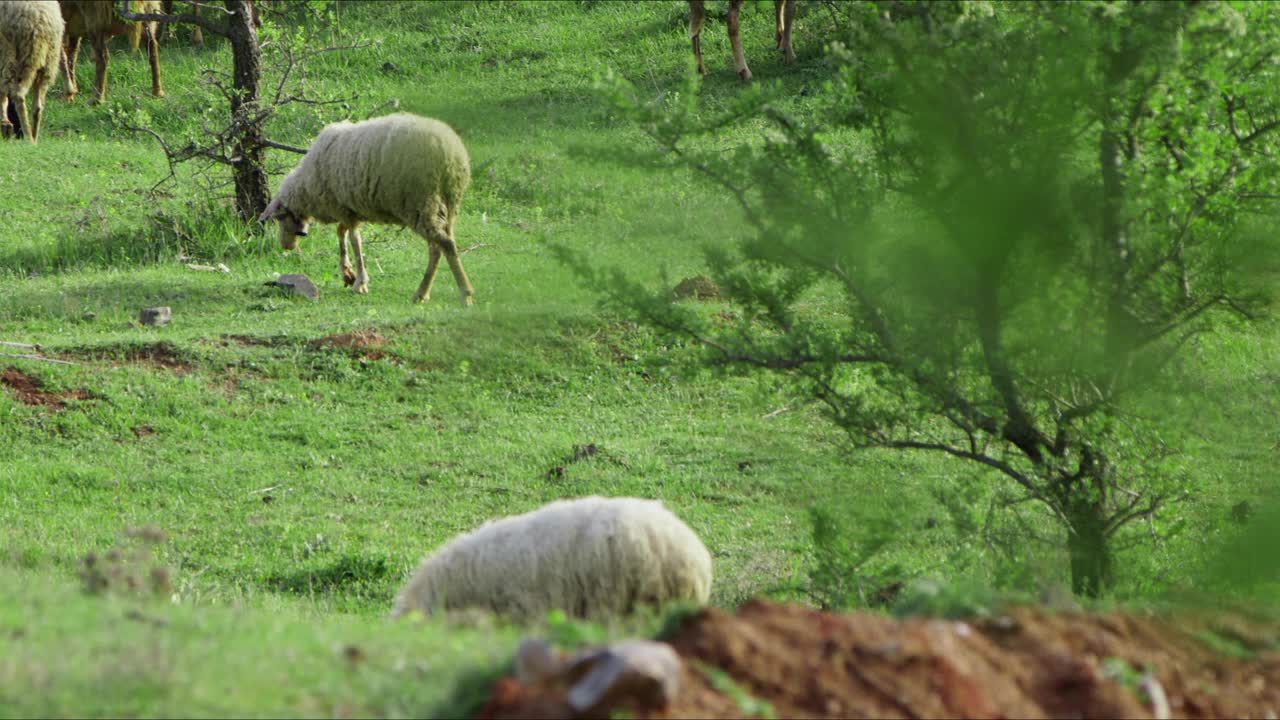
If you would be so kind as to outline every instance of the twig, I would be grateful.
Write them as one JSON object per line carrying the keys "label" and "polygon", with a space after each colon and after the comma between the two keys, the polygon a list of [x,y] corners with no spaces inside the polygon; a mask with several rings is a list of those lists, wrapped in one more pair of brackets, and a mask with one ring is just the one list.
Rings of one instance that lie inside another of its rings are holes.
{"label": "twig", "polygon": [[278,485],[272,486],[252,491],[247,494],[259,494],[264,493],[284,487],[284,484],[280,484]]}
{"label": "twig", "polygon": [[0,353],[0,356],[58,364],[71,365],[77,365],[80,363],[44,357],[39,355],[23,354]]}
{"label": "twig", "polygon": [[784,406],[777,409],[767,413],[763,415],[761,419],[768,419],[790,410],[790,406]]}
{"label": "twig", "polygon": [[21,343],[6,341],[0,341],[0,346],[13,347],[25,349],[32,349],[40,352],[40,346],[31,344]]}
{"label": "twig", "polygon": [[472,245],[459,251],[458,255],[464,254],[471,251],[479,248],[491,246],[489,243],[480,242]]}

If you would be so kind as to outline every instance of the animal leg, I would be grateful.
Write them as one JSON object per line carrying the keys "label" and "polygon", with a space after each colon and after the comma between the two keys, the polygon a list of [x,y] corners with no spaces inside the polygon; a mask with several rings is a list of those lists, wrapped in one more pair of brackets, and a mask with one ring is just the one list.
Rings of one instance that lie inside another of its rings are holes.
{"label": "animal leg", "polygon": [[703,59],[700,44],[700,38],[701,28],[705,18],[705,5],[704,0],[689,0],[690,11],[689,24],[689,33],[697,66],[697,71],[705,76],[707,72]]}
{"label": "animal leg", "polygon": [[[191,42],[192,46],[198,46],[203,45],[204,41],[201,27],[198,25],[193,25]],[[201,5],[197,4],[193,6],[193,12],[196,17],[199,17],[201,13]]]}
{"label": "animal leg", "polygon": [[791,41],[793,21],[795,10],[795,0],[775,0],[775,9],[777,18],[775,39],[777,47],[783,51],[784,59],[784,64],[792,64],[795,59]]}
{"label": "animal leg", "polygon": [[0,125],[0,138],[7,139],[11,138],[15,133],[14,125],[10,119],[11,109],[10,110],[9,100],[7,95],[0,94]]}
{"label": "animal leg", "polygon": [[96,54],[96,72],[93,104],[97,104],[103,101],[106,92],[109,57],[106,34],[100,32],[93,35],[93,43]]}
{"label": "animal leg", "polygon": [[752,75],[747,65],[743,49],[740,31],[740,13],[743,0],[730,0],[727,18],[727,25],[734,59],[735,71],[742,80],[747,81],[752,80]]}
{"label": "animal leg", "polygon": [[54,78],[42,68],[37,72],[33,82],[34,102],[32,124],[29,129],[32,142],[36,142],[41,126],[47,90]]}
{"label": "animal leg", "polygon": [[462,266],[455,242],[451,238],[446,245],[442,248],[445,258],[449,265],[461,294],[461,299],[464,306],[469,306],[473,305],[474,290]]}
{"label": "animal leg", "polygon": [[64,76],[66,85],[65,98],[70,101],[79,93],[75,77],[76,65],[81,42],[81,37],[68,38],[64,44],[62,62]]}
{"label": "animal leg", "polygon": [[[449,265],[459,289],[464,306],[473,305],[474,290],[462,266],[453,237],[453,222],[456,216],[456,210],[436,205],[423,214],[416,231],[428,241],[433,253],[438,252],[442,253]],[[429,291],[436,267],[436,262],[429,262],[428,272],[418,290],[424,298]]]}
{"label": "animal leg", "polygon": [[362,239],[357,226],[353,226],[350,231],[353,252],[355,257],[356,270],[355,283],[352,289],[356,294],[368,294],[368,287],[369,277],[366,271],[363,255],[362,243]]}
{"label": "animal leg", "polygon": [[34,145],[36,140],[30,124],[26,100],[24,96],[11,96],[10,101],[14,103],[20,127],[24,129],[24,133],[27,139]]}
{"label": "animal leg", "polygon": [[159,60],[159,43],[155,35],[155,23],[143,23],[143,33],[147,46],[153,84],[152,92],[154,97],[164,97],[165,94],[162,87]]}
{"label": "animal leg", "polygon": [[440,248],[435,244],[429,242],[429,263],[421,283],[413,298],[413,302],[418,303],[418,302],[429,301],[431,288],[437,271],[438,265],[442,252]]}
{"label": "animal leg", "polygon": [[356,276],[349,261],[347,236],[348,228],[339,222],[337,231],[339,242],[340,265],[339,266],[340,273],[346,286],[351,286],[355,284]]}

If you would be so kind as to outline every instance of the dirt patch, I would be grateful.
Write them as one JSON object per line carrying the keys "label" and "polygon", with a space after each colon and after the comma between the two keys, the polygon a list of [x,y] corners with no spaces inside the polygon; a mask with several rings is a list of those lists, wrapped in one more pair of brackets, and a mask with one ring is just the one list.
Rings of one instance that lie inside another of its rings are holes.
{"label": "dirt patch", "polygon": [[61,353],[65,356],[84,359],[107,360],[147,365],[166,369],[182,374],[194,370],[195,366],[185,358],[182,352],[171,342],[163,341],[155,343],[105,346],[69,349]]}
{"label": "dirt patch", "polygon": [[313,350],[330,349],[344,349],[366,360],[377,360],[394,356],[381,348],[387,343],[387,339],[375,329],[363,329],[346,333],[336,334],[314,339],[307,342],[307,347]]}
{"label": "dirt patch", "polygon": [[228,334],[220,336],[224,345],[228,344],[233,342],[241,346],[268,347],[275,347],[287,344],[287,338],[278,337],[262,337],[239,334]]}
{"label": "dirt patch", "polygon": [[[1221,656],[1198,638],[1210,620],[1160,618],[1121,613],[1053,613],[1039,608],[1017,607],[998,617],[969,621],[916,618],[901,620],[869,613],[839,615],[754,599],[733,614],[710,608],[689,617],[668,641],[685,661],[677,701],[658,710],[621,706],[636,717],[672,718],[683,717],[728,718],[755,716],[834,718],[873,717],[1152,717],[1163,693],[1169,717],[1269,717],[1280,711],[1280,654],[1273,651],[1248,658]],[[489,718],[573,718],[562,693],[502,678],[477,716]],[[1255,625],[1241,636],[1275,638]]]}
{"label": "dirt patch", "polygon": [[37,377],[27,374],[15,367],[10,366],[0,373],[0,383],[6,386],[17,400],[26,405],[47,407],[57,411],[66,407],[65,399],[82,400],[93,397],[87,390],[78,389],[59,391],[44,390],[44,381]]}
{"label": "dirt patch", "polygon": [[351,332],[331,335],[311,340],[307,342],[308,347],[313,349],[332,348],[342,348],[356,350],[362,350],[381,347],[387,343],[386,338],[374,329],[364,329]]}
{"label": "dirt patch", "polygon": [[712,279],[703,275],[683,279],[673,288],[672,295],[675,300],[695,299],[705,301],[719,300],[722,295],[721,289]]}

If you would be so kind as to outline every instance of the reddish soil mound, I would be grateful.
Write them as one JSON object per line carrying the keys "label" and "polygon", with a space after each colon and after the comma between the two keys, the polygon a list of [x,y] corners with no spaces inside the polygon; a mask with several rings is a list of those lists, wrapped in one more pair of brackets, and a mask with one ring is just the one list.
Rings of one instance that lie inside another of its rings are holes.
{"label": "reddish soil mound", "polygon": [[18,401],[28,405],[43,406],[57,410],[64,409],[66,399],[82,400],[91,398],[91,393],[82,389],[68,390],[56,392],[44,390],[42,379],[27,374],[15,367],[9,367],[0,374],[0,384],[7,386]]}
{"label": "reddish soil mound", "polygon": [[374,329],[363,329],[351,332],[336,334],[308,341],[307,346],[312,349],[346,349],[367,359],[376,361],[390,355],[384,351],[379,349],[387,343],[386,338]]}
{"label": "reddish soil mound", "polygon": [[346,333],[341,333],[310,340],[307,345],[313,349],[324,348],[344,348],[358,350],[381,347],[386,344],[386,338],[375,330],[369,329],[364,329]]}
{"label": "reddish soil mound", "polygon": [[[1163,692],[1170,717],[1274,717],[1280,710],[1280,654],[1272,652],[1250,660],[1220,656],[1195,637],[1196,628],[1222,630],[1221,619],[1179,618],[1176,626],[1168,620],[1124,614],[1055,613],[1035,608],[1015,608],[995,619],[960,621],[918,618],[899,620],[869,613],[838,615],[757,600],[745,604],[735,615],[709,608],[689,618],[669,641],[686,663],[676,701],[662,709],[624,708],[639,718],[731,718],[767,714],[782,718],[929,717],[1151,717],[1159,704],[1150,698]],[[477,716],[487,718],[573,718],[561,693],[502,678]]]}

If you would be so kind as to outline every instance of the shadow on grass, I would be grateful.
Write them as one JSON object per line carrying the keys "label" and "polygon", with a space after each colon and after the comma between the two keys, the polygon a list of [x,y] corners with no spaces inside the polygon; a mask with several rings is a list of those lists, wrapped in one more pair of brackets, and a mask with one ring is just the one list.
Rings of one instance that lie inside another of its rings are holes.
{"label": "shadow on grass", "polygon": [[346,555],[328,564],[291,573],[286,573],[268,576],[265,585],[273,591],[298,595],[339,594],[383,595],[399,574],[385,558],[354,555]]}
{"label": "shadow on grass", "polygon": [[25,275],[55,273],[88,268],[123,268],[175,261],[213,263],[268,255],[277,250],[274,242],[256,233],[254,227],[242,224],[231,208],[211,204],[153,213],[144,226],[117,228],[101,233],[72,231],[60,235],[55,243],[41,247],[25,247],[0,254],[0,267]]}

